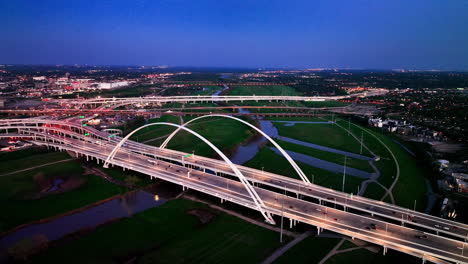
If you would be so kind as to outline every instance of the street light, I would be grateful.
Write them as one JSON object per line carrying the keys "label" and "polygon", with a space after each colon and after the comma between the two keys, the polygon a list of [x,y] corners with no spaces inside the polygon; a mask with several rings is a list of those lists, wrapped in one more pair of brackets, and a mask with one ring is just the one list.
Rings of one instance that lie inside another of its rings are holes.
{"label": "street light", "polygon": [[344,192],[345,183],[346,167],[347,156],[345,154],[344,163],[343,177],[342,188],[342,192]]}

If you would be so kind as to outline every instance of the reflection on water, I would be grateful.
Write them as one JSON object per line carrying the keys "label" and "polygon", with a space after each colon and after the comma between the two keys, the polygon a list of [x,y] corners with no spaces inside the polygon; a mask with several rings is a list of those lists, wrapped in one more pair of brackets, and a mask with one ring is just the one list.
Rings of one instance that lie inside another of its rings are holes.
{"label": "reflection on water", "polygon": [[150,208],[158,206],[164,203],[166,199],[159,198],[159,200],[155,202],[155,195],[140,190],[111,200],[75,213],[58,218],[44,223],[40,223],[27,226],[0,238],[0,255],[6,251],[7,249],[23,239],[31,237],[35,235],[42,234],[46,236],[49,241],[55,240],[65,235],[72,233],[81,229],[90,228],[110,220],[118,218],[127,217]]}
{"label": "reflection on water", "polygon": [[[261,138],[255,140],[248,143],[244,145],[239,146],[236,153],[231,157],[231,161],[236,164],[242,164],[248,161],[254,157],[258,153],[261,143],[265,142],[266,138],[262,136]],[[278,132],[271,121],[265,120],[259,120],[260,128],[264,133],[273,138],[279,136]],[[242,109],[238,109],[239,113],[250,113],[249,109],[244,109],[240,108]]]}
{"label": "reflection on water", "polygon": [[216,92],[211,96],[218,96],[223,92],[229,88],[226,84],[222,85],[225,87],[223,89]]}

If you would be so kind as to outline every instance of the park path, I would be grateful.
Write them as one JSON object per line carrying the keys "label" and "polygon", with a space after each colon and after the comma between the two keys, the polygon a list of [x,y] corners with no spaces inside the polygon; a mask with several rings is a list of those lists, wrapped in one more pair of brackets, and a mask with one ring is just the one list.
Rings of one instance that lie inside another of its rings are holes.
{"label": "park path", "polygon": [[[279,233],[282,231],[279,227],[273,226],[262,221],[259,221],[245,216],[241,214],[231,210],[222,207],[207,201],[202,200],[190,195],[187,195],[184,191],[183,194],[183,198],[197,202],[199,202],[207,205],[214,209],[224,212],[228,214],[236,217],[253,224]],[[286,230],[283,229],[283,234],[287,236],[293,237],[297,237],[298,235],[299,234]]]}
{"label": "park path", "polygon": [[303,233],[282,247],[278,249],[270,255],[267,259],[262,262],[262,264],[268,264],[272,263],[281,256],[287,251],[294,246],[305,239],[306,238],[315,233],[315,231],[310,230]]}
{"label": "park path", "polygon": [[7,176],[23,172],[32,170],[43,167],[51,165],[65,162],[70,161],[76,159],[74,158],[68,158],[70,159],[66,159],[53,162],[43,164],[27,168],[15,171],[0,175],[0,177],[3,176]]}

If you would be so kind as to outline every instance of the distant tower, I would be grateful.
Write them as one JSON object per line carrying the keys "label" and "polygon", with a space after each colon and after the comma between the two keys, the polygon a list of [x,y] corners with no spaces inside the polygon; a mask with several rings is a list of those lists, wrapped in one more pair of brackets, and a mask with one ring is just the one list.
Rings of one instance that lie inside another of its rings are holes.
{"label": "distant tower", "polygon": [[68,79],[70,75],[71,74],[67,72],[66,74],[65,72],[65,77]]}

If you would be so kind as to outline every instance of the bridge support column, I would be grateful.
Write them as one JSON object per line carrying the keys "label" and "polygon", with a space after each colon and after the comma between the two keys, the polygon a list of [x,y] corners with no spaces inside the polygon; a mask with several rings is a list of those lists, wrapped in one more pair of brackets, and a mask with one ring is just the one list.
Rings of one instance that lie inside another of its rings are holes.
{"label": "bridge support column", "polygon": [[293,226],[293,221],[290,217],[289,221],[290,223],[290,228],[294,227]]}
{"label": "bridge support column", "polygon": [[319,226],[317,226],[317,235],[320,235],[320,231],[321,231]]}
{"label": "bridge support column", "polygon": [[86,157],[86,161],[89,161],[89,158],[87,154]]}
{"label": "bridge support column", "polygon": [[383,255],[385,256],[387,252],[387,248],[388,247],[384,246],[383,251]]}
{"label": "bridge support column", "polygon": [[422,263],[424,264],[426,260],[423,256],[422,259]]}

